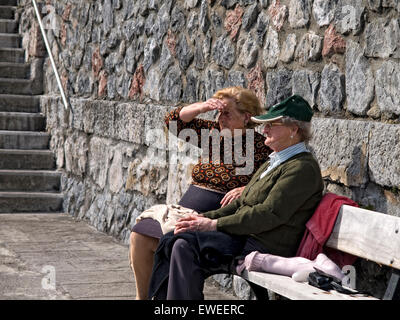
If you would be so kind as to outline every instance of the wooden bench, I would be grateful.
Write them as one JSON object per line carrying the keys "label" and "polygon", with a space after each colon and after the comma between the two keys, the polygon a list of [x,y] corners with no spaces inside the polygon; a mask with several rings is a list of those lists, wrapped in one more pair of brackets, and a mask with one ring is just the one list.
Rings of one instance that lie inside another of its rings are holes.
{"label": "wooden bench", "polygon": [[[392,268],[392,274],[383,299],[386,300],[399,299],[400,291],[399,271],[400,267],[400,218],[373,211],[345,205],[344,204],[341,208],[331,235],[326,245],[327,246]],[[280,295],[290,299],[303,300],[334,300],[338,299],[343,300],[358,300],[362,299],[373,300],[377,300],[374,297],[343,294],[333,290],[329,291],[325,291],[312,286],[307,283],[300,283],[295,281],[290,277],[279,275],[245,270],[241,276],[250,283],[258,299],[268,299],[268,295],[265,294],[267,289]]]}

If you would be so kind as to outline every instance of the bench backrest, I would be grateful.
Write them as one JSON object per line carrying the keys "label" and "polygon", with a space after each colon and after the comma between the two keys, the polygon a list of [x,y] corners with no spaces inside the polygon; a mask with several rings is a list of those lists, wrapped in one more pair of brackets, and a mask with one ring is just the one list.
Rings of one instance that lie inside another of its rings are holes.
{"label": "bench backrest", "polygon": [[355,255],[359,257],[373,261],[377,263],[400,269],[400,218],[377,212],[346,205],[342,205],[331,235],[326,245],[332,248]]}

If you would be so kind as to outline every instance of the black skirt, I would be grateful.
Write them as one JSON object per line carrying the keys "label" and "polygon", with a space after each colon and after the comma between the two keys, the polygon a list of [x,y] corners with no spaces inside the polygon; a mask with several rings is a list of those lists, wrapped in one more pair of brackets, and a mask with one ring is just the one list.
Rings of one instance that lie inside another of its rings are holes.
{"label": "black skirt", "polygon": [[[225,194],[204,189],[191,184],[186,192],[181,199],[178,204],[184,207],[192,209],[200,213],[202,213],[213,210],[219,209],[221,206],[220,202]],[[147,218],[140,221],[133,226],[132,231],[144,235],[160,239],[163,235],[160,223],[156,220],[149,218]]]}

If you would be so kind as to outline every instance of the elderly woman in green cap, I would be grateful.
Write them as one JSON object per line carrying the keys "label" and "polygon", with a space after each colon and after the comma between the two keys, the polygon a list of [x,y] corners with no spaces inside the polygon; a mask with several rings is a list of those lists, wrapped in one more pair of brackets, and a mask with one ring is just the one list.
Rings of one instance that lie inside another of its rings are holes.
{"label": "elderly woman in green cap", "polygon": [[164,235],[156,252],[149,294],[149,298],[160,299],[203,299],[203,291],[204,280],[209,276],[216,273],[233,272],[235,258],[242,257],[254,251],[287,257],[294,256],[305,230],[305,224],[311,217],[322,197],[323,185],[320,168],[316,160],[304,144],[310,139],[310,124],[313,113],[308,103],[301,96],[293,95],[269,109],[267,114],[250,118],[255,122],[262,125],[265,138],[265,144],[273,150],[265,164],[260,167],[246,187],[240,197],[223,208],[207,212],[202,215],[189,215],[176,223],[174,232]]}

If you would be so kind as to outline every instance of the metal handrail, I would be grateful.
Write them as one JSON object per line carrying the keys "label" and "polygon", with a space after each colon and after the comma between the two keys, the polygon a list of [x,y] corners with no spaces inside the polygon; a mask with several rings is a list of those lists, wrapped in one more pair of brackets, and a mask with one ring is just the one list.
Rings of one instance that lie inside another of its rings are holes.
{"label": "metal handrail", "polygon": [[35,0],[32,0],[32,1],[37,18],[43,38],[46,47],[51,63],[52,67],[56,77],[57,82],[65,108],[67,111],[69,109],[69,105],[65,95],[63,87],[61,83],[57,68],[54,61],[53,57],[47,38],[45,30],[43,26],[40,14]]}

